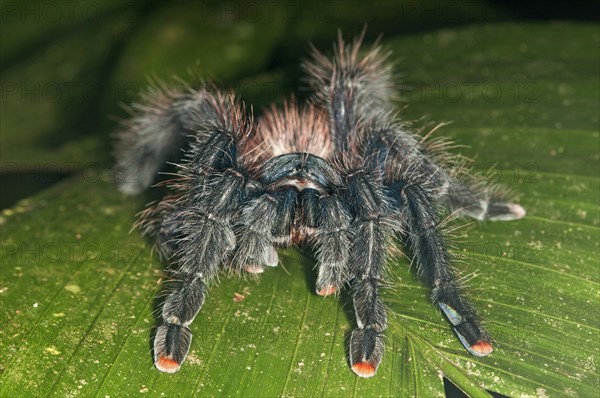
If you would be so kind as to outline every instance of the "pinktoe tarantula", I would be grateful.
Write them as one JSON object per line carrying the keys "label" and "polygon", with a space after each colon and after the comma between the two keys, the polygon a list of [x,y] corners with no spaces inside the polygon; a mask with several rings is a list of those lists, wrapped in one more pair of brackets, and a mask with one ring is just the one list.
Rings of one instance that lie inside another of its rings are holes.
{"label": "pinktoe tarantula", "polygon": [[473,355],[484,356],[492,352],[491,340],[472,304],[463,295],[440,229],[440,207],[481,220],[510,220],[522,218],[526,213],[520,205],[506,202],[492,187],[460,181],[458,168],[449,165],[445,140],[426,140],[411,133],[395,116],[392,98],[394,92],[392,68],[379,46],[360,53],[361,36],[349,46],[339,39],[332,59],[313,49],[313,59],[303,65],[315,95],[311,102],[299,108],[292,99],[280,109],[270,108],[256,123],[234,96],[209,88],[176,90],[163,85],[153,88],[133,110],[132,118],[124,123],[117,148],[119,190],[132,195],[151,185],[157,173],[169,159],[177,161],[177,178],[167,182],[173,193],[142,212],[138,225],[144,233],[156,237],[158,252],[173,265],[171,288],[162,308],[162,320],[154,339],[155,367],[164,372],[177,372],[189,351],[192,336],[189,327],[204,302],[208,285],[220,270],[259,273],[279,263],[276,248],[307,243],[315,249],[318,271],[316,293],[322,296],[331,295],[347,285],[351,286],[357,326],[351,334],[349,352],[351,368],[359,377],[373,377],[384,355],[383,334],[387,326],[386,310],[377,290],[383,282],[387,251],[395,235],[404,238],[418,262],[418,273],[432,290],[431,298],[448,318],[462,344]]}

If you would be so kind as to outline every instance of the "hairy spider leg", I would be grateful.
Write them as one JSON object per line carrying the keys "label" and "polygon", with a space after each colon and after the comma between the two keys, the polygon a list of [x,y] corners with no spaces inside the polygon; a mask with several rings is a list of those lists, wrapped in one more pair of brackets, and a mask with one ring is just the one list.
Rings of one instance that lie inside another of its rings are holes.
{"label": "hairy spider leg", "polygon": [[452,146],[452,141],[447,140],[427,142],[424,138],[419,139],[411,133],[403,131],[402,125],[394,125],[393,121],[388,121],[384,120],[376,120],[367,130],[373,131],[364,135],[365,144],[361,148],[362,155],[368,159],[370,166],[381,171],[386,176],[386,180],[394,179],[395,174],[405,179],[409,176],[412,181],[418,181],[429,193],[435,203],[441,204],[454,214],[465,215],[481,221],[485,220],[502,221],[515,220],[524,217],[526,213],[522,206],[507,201],[500,192],[495,192],[495,187],[487,184],[483,181],[464,181],[457,175],[457,171],[446,165],[438,158],[447,158],[448,154],[444,151],[448,146]]}
{"label": "hairy spider leg", "polygon": [[273,245],[272,232],[271,232],[281,219],[287,213],[280,203],[285,203],[285,196],[273,194],[266,192],[250,200],[244,207],[240,216],[240,225],[237,245],[234,257],[234,263],[237,267],[251,273],[262,273],[264,270],[263,266],[268,265],[272,266],[276,265],[278,260],[277,253]]}
{"label": "hairy spider leg", "polygon": [[171,259],[176,267],[170,285],[170,292],[163,304],[162,311],[163,324],[158,327],[154,341],[155,366],[162,371],[171,373],[177,371],[188,353],[192,336],[188,328],[204,302],[208,282],[216,275],[219,265],[235,247],[236,240],[233,227],[245,196],[247,181],[244,168],[237,161],[237,149],[251,127],[249,122],[234,102],[233,98],[227,99],[217,96],[212,99],[215,111],[215,120],[204,121],[191,143],[185,160],[180,167],[180,179],[172,184],[183,193],[174,203],[174,209],[166,219],[165,224],[177,225],[174,232],[175,251]]}
{"label": "hairy spider leg", "polygon": [[350,44],[346,44],[339,33],[337,42],[334,47],[334,57],[330,58],[319,52],[316,48],[312,47],[312,60],[303,63],[302,65],[308,76],[307,80],[315,94],[314,100],[318,103],[323,104],[329,115],[329,128],[337,150],[343,152],[354,149],[358,132],[362,123],[390,113],[393,109],[391,101],[394,95],[394,80],[392,63],[388,62],[389,53],[384,53],[376,43],[365,53],[359,52],[364,37],[365,31]]}
{"label": "hairy spider leg", "polygon": [[[456,200],[456,195],[452,190],[460,185],[470,195],[462,199],[462,204],[475,202],[474,195],[484,196],[452,177],[422,150],[415,136],[390,128],[381,130],[378,135],[373,135],[366,146],[366,152],[372,155],[371,160],[374,166],[379,165],[380,170],[386,173],[386,190],[400,210],[408,231],[408,241],[419,265],[419,274],[432,289],[432,302],[437,304],[452,324],[460,341],[471,354],[481,356],[489,354],[492,350],[489,334],[483,327],[475,308],[463,295],[454,270],[450,264],[449,256],[443,236],[439,229],[438,202],[448,205],[450,201]],[[450,203],[451,208],[456,204]]]}
{"label": "hairy spider leg", "polygon": [[366,156],[370,156],[379,166],[391,161],[398,163],[391,165],[392,173],[399,171],[405,176],[410,175],[411,180],[418,180],[429,192],[435,202],[443,204],[448,210],[474,218],[480,221],[486,220],[501,221],[516,220],[525,216],[526,212],[520,205],[505,201],[500,194],[493,192],[493,187],[489,187],[482,181],[469,183],[461,180],[456,176],[452,175],[434,159],[444,154],[438,153],[440,149],[428,145],[410,133],[406,133],[397,127],[386,127],[377,130],[377,134],[373,134],[364,151]]}
{"label": "hairy spider leg", "polygon": [[327,296],[338,292],[347,281],[349,272],[348,268],[351,244],[349,233],[351,222],[351,216],[344,201],[336,194],[322,196],[318,200],[318,225],[313,242],[316,252],[316,257],[318,268],[318,274],[316,284],[316,293],[321,296]]}
{"label": "hairy spider leg", "polygon": [[180,211],[176,205],[178,198],[176,195],[167,195],[162,200],[149,204],[148,207],[138,214],[138,220],[135,224],[135,227],[140,229],[143,235],[155,237],[156,242],[155,247],[162,259],[170,259],[176,250],[176,244],[177,236],[176,232],[177,226],[176,222],[178,218],[173,216]]}
{"label": "hairy spider leg", "polygon": [[[298,193],[298,206],[294,215],[295,224],[293,227],[297,233],[290,237],[292,243],[299,244],[314,243],[315,236],[321,227],[321,198],[330,195],[322,192],[315,188],[306,187]],[[309,241],[312,236],[312,242]]]}
{"label": "hairy spider leg", "polygon": [[116,161],[115,180],[120,191],[126,194],[131,195],[139,193],[151,185],[155,179],[158,171],[162,169],[167,161],[179,161],[180,151],[187,141],[187,136],[196,132],[199,126],[216,117],[217,110],[214,105],[214,97],[205,89],[194,90],[188,87],[174,88],[158,81],[142,96],[141,101],[128,108],[131,118],[121,123],[121,130],[116,134],[119,143],[116,147]]}
{"label": "hairy spider leg", "polygon": [[419,274],[432,289],[431,301],[439,306],[452,324],[460,341],[471,354],[479,356],[485,356],[492,352],[491,340],[488,333],[481,324],[480,318],[474,307],[463,295],[454,270],[450,265],[448,252],[446,248],[442,234],[438,227],[439,219],[432,200],[424,189],[417,184],[406,184],[400,190],[401,200],[404,205],[408,220],[408,240],[419,265]]}
{"label": "hairy spider leg", "polygon": [[387,326],[386,311],[378,293],[378,289],[382,283],[385,264],[385,258],[387,247],[387,236],[391,231],[386,218],[391,209],[382,186],[377,183],[377,179],[363,171],[358,171],[347,176],[347,193],[346,198],[353,216],[351,228],[352,234],[352,245],[349,262],[350,272],[353,277],[352,284],[353,299],[358,328],[354,329],[351,335],[349,351],[352,370],[361,377],[370,377],[374,376],[382,359],[384,350],[383,333]]}
{"label": "hairy spider leg", "polygon": [[444,200],[446,206],[453,211],[458,210],[460,213],[481,221],[485,220],[498,221],[509,221],[523,218],[526,214],[525,209],[518,204],[508,202],[493,194],[465,183],[456,179],[451,179]]}

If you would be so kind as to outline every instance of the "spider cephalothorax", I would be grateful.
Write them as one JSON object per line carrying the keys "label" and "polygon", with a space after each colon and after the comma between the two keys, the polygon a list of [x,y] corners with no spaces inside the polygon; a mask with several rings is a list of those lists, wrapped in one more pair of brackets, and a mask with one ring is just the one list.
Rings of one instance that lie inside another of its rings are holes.
{"label": "spider cephalothorax", "polygon": [[[311,102],[301,107],[291,100],[280,110],[273,107],[256,122],[232,95],[208,88],[178,90],[162,85],[152,88],[141,104],[135,104],[132,118],[124,124],[117,147],[118,187],[125,193],[134,194],[151,185],[158,170],[170,159],[177,163],[179,177],[167,182],[173,193],[142,211],[138,224],[143,232],[156,237],[158,250],[173,266],[170,289],[162,307],[162,323],[155,332],[154,349],[155,367],[164,372],[177,372],[187,354],[191,340],[189,326],[204,302],[207,286],[221,269],[258,274],[279,262],[276,248],[305,243],[315,248],[318,274],[315,290],[321,296],[333,294],[346,285],[351,286],[357,326],[351,334],[349,351],[352,370],[361,377],[373,377],[383,357],[383,336],[387,323],[385,308],[377,290],[383,283],[386,255],[395,235],[405,240],[417,260],[419,273],[432,291],[431,297],[450,321],[460,341],[472,355],[485,356],[491,352],[490,336],[482,326],[476,311],[462,293],[440,229],[440,208],[482,220],[511,220],[525,216],[522,206],[506,202],[495,190],[483,184],[461,181],[459,171],[445,155],[446,140],[428,141],[409,132],[393,112],[393,72],[379,46],[360,53],[361,37],[348,46],[340,38],[330,59],[313,49],[313,59],[303,65],[315,94]],[[176,158],[183,147],[183,157]]]}

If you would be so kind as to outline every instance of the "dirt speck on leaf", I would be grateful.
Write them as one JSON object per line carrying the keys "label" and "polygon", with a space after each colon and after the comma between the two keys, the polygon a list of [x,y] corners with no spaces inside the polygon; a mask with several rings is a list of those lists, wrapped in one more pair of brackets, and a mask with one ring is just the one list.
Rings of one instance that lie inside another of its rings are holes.
{"label": "dirt speck on leaf", "polygon": [[77,285],[67,285],[63,288],[68,291],[74,294],[77,294],[81,292],[81,288]]}

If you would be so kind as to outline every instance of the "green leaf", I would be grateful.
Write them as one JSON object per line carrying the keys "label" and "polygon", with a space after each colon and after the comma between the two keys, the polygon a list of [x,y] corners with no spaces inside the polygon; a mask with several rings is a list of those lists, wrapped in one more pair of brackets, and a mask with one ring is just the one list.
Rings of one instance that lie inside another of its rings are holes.
{"label": "green leaf", "polygon": [[[401,114],[410,120],[425,114],[430,120],[455,122],[440,131],[471,147],[461,151],[468,156],[479,155],[474,174],[492,170],[490,177],[517,190],[529,215],[521,221],[501,223],[470,223],[457,231],[453,251],[463,259],[455,264],[467,281],[468,293],[482,314],[495,341],[493,354],[481,359],[467,354],[438,310],[428,300],[429,292],[413,273],[404,257],[390,258],[390,288],[383,292],[390,314],[386,353],[377,375],[371,379],[359,379],[348,369],[345,340],[355,321],[348,293],[323,299],[314,294],[314,259],[294,249],[282,251],[280,266],[255,279],[224,278],[210,289],[209,298],[191,328],[194,334],[190,355],[180,372],[169,376],[153,369],[150,340],[162,266],[138,231],[129,232],[135,215],[149,198],[125,198],[116,192],[105,177],[64,182],[2,213],[0,304],[0,396],[129,396],[133,395],[168,396],[444,396],[443,375],[470,396],[486,396],[489,390],[511,396],[595,396],[600,388],[598,371],[599,345],[600,223],[599,132],[598,31],[592,24],[550,24],[495,24],[453,29],[389,40],[386,44],[405,59],[399,65],[405,79],[408,108]],[[496,84],[500,96],[492,101],[482,93]],[[450,86],[463,90],[460,100],[450,96]],[[235,292],[246,297],[240,302],[233,300]],[[524,87],[528,103],[517,90]]]}

